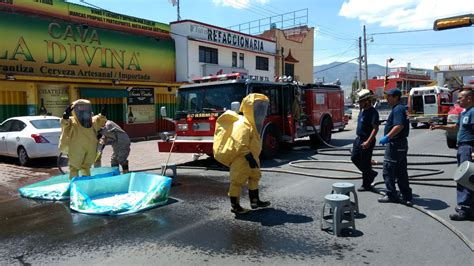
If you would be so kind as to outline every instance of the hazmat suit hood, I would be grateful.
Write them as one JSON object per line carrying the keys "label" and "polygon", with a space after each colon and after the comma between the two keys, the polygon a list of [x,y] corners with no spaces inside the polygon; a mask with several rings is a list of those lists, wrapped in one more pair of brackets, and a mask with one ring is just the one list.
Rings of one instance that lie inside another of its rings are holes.
{"label": "hazmat suit hood", "polygon": [[263,127],[263,123],[265,118],[267,114],[267,110],[269,105],[269,100],[267,96],[263,94],[253,93],[246,96],[242,101],[241,105],[240,110],[244,115],[245,118],[249,121],[252,126],[260,135],[262,131]]}
{"label": "hazmat suit hood", "polygon": [[79,123],[79,124],[85,128],[91,128],[92,126],[92,116],[93,116],[91,104],[89,100],[79,99],[72,103],[72,106],[73,110],[72,114],[76,119]]}

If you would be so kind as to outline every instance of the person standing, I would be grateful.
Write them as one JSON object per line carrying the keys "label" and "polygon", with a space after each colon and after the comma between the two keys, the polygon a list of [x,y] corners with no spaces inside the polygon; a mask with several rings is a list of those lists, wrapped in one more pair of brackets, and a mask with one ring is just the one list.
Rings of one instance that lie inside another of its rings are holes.
{"label": "person standing", "polygon": [[59,151],[69,156],[68,165],[70,170],[69,179],[79,176],[79,171],[84,176],[91,176],[90,168],[95,162],[98,143],[97,135],[100,128],[105,122],[107,120],[106,116],[107,106],[102,106],[100,114],[93,116],[91,104],[89,100],[79,99],[66,107],[61,120],[61,134],[59,142]]}
{"label": "person standing", "polygon": [[354,141],[351,155],[351,159],[354,164],[362,173],[362,186],[356,190],[360,191],[373,191],[372,183],[377,175],[378,173],[372,169],[372,156],[376,141],[376,137],[379,127],[379,115],[377,110],[372,105],[373,94],[370,90],[364,89],[358,93],[358,101],[360,108],[360,112],[358,116],[358,120],[356,134],[357,136]]}
{"label": "person standing", "polygon": [[[383,167],[383,176],[386,187],[386,195],[377,201],[383,203],[393,202],[398,203],[400,202],[408,206],[412,206],[412,191],[409,185],[407,166],[407,159],[408,143],[407,138],[409,134],[409,120],[407,114],[406,106],[401,103],[401,98],[402,92],[398,89],[393,89],[386,92],[388,104],[393,108],[388,116],[384,130],[384,135],[380,140],[380,145],[386,145],[385,149]],[[397,191],[394,183],[397,182],[401,194],[401,198],[398,197]]]}
{"label": "person standing", "polygon": [[250,211],[240,206],[240,201],[241,191],[243,185],[248,184],[248,189],[251,206],[252,209],[267,207],[272,203],[265,201],[261,201],[259,197],[259,181],[261,176],[259,156],[261,151],[261,133],[269,104],[269,98],[263,94],[253,93],[246,96],[242,101],[240,108],[242,115],[230,110],[227,111],[217,119],[216,129],[214,135],[213,151],[215,159],[230,168],[230,185],[228,194],[230,198],[231,206],[231,212],[237,214],[245,214]]}
{"label": "person standing", "polygon": [[[473,161],[474,141],[474,107],[474,92],[470,89],[468,90],[464,90],[458,94],[457,104],[466,110],[461,113],[460,118],[456,124],[448,125],[430,125],[431,130],[437,129],[450,130],[458,130],[457,139],[457,144],[458,148],[457,153],[457,158],[458,166],[465,161]],[[456,194],[457,192],[457,205],[455,208],[455,213],[449,215],[450,219],[456,221],[461,221],[470,219],[474,219],[473,209],[474,211],[474,204],[473,191],[459,184],[457,184]]]}

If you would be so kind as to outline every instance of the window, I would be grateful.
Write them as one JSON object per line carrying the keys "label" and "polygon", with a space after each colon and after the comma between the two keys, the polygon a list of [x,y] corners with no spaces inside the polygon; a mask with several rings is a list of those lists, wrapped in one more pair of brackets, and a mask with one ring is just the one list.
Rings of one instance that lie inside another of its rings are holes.
{"label": "window", "polygon": [[436,96],[434,95],[425,95],[424,98],[425,104],[436,104]]}
{"label": "window", "polygon": [[30,122],[35,128],[40,129],[60,128],[61,128],[60,119],[42,119],[40,120],[31,120]]}
{"label": "window", "polygon": [[240,53],[239,56],[239,66],[240,68],[244,68],[244,53]]}
{"label": "window", "polygon": [[237,67],[237,52],[232,52],[232,67]]}
{"label": "window", "polygon": [[263,70],[268,71],[269,69],[269,59],[265,57],[256,56],[256,69],[259,70]]}
{"label": "window", "polygon": [[294,77],[294,64],[285,63],[285,75],[288,76]]}
{"label": "window", "polygon": [[199,62],[204,63],[218,64],[218,50],[214,48],[199,46]]}

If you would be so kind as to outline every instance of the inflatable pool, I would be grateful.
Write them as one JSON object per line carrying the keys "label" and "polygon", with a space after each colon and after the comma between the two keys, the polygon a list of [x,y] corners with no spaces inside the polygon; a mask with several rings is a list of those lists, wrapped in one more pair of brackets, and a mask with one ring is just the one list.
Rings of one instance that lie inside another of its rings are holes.
{"label": "inflatable pool", "polygon": [[115,176],[102,176],[80,177],[73,179],[71,183],[70,202],[70,208],[78,212],[91,214],[120,215],[133,213],[166,204],[168,200],[169,191],[172,183],[172,179],[168,177],[149,173],[137,172],[133,172]]}
{"label": "inflatable pool", "polygon": [[[70,195],[69,188],[70,184],[69,175],[67,172],[67,174],[54,176],[46,180],[32,184],[26,186],[19,189],[21,196],[28,198],[46,200],[65,200],[69,199]],[[98,168],[91,168],[91,174],[94,176],[109,176],[118,175],[121,173],[117,167],[100,167]]]}

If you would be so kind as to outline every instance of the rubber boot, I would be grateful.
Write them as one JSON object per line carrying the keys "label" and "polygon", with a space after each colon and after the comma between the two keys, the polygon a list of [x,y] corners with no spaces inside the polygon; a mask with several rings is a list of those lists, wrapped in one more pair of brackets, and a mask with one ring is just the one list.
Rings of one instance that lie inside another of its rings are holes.
{"label": "rubber boot", "polygon": [[126,163],[124,163],[120,166],[122,166],[122,173],[125,174],[129,172],[129,167],[128,162]]}
{"label": "rubber boot", "polygon": [[249,196],[251,204],[251,208],[253,209],[267,207],[271,204],[269,201],[261,201],[259,198],[259,190],[257,189],[255,190],[249,190]]}
{"label": "rubber boot", "polygon": [[230,197],[231,205],[232,209],[231,210],[232,213],[239,214],[245,214],[249,213],[250,210],[246,209],[241,207],[239,203],[239,198],[237,197]]}

